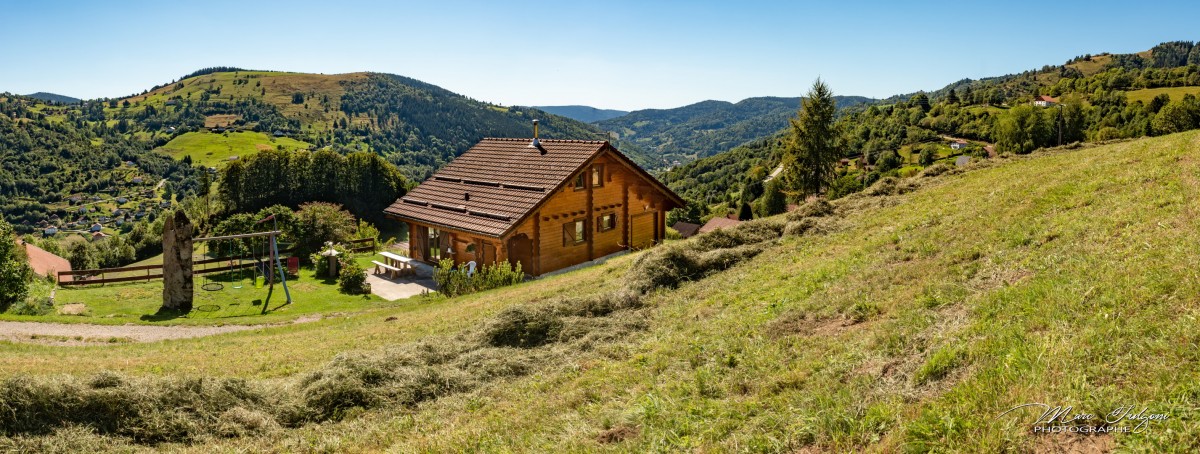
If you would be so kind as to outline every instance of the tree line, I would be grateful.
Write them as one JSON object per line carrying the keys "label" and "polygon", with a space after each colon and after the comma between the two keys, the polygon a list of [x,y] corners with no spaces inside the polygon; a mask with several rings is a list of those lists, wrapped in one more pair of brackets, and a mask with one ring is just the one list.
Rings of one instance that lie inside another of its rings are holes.
{"label": "tree line", "polygon": [[331,150],[307,151],[302,150],[292,151],[268,150],[251,155],[244,159],[231,162],[220,172],[217,197],[227,214],[254,212],[273,205],[296,207],[307,202],[329,202],[342,205],[356,216],[374,221],[382,220],[383,210],[406,192],[408,183],[398,169],[378,155],[370,152],[357,152],[344,155]]}

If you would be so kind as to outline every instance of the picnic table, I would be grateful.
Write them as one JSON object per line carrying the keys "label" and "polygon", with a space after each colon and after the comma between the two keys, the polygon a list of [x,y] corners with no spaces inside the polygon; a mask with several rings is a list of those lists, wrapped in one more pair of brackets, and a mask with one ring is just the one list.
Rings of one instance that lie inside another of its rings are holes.
{"label": "picnic table", "polygon": [[375,266],[374,274],[378,274],[385,273],[394,278],[404,275],[410,275],[415,274],[415,270],[412,264],[413,259],[388,252],[381,252],[380,254],[383,258],[385,262],[375,261],[372,262]]}

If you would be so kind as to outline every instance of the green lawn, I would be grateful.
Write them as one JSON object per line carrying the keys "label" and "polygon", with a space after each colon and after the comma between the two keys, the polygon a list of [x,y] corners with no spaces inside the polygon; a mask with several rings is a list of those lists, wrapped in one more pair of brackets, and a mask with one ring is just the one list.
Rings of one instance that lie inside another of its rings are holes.
{"label": "green lawn", "polygon": [[[293,300],[292,304],[285,304],[286,296],[281,285],[277,283],[273,292],[269,292],[269,286],[256,287],[251,279],[251,270],[244,270],[233,273],[218,273],[194,278],[194,310],[185,316],[174,318],[162,318],[154,316],[162,302],[162,281],[126,283],[58,288],[55,299],[56,307],[74,303],[83,303],[89,308],[83,316],[64,315],[28,316],[0,314],[0,320],[63,322],[70,323],[171,325],[265,324],[292,320],[303,315],[358,312],[391,305],[373,295],[349,295],[340,292],[335,281],[315,278],[311,269],[304,268],[297,279],[289,280],[288,284]],[[201,288],[207,283],[220,284],[219,289],[211,291]],[[138,263],[162,262],[159,256]],[[268,304],[266,314],[262,313],[264,303]],[[368,264],[371,256],[363,255]]]}
{"label": "green lawn", "polygon": [[194,163],[208,167],[220,167],[229,162],[232,157],[244,158],[264,149],[274,149],[280,146],[287,150],[306,149],[312,147],[308,143],[285,137],[276,138],[262,132],[246,131],[219,134],[206,131],[186,133],[178,136],[159,149],[177,159],[181,159],[185,156],[191,156]]}
{"label": "green lawn", "polygon": [[1128,102],[1142,101],[1144,103],[1149,103],[1152,99],[1161,94],[1167,94],[1173,100],[1178,100],[1187,94],[1200,95],[1200,87],[1166,87],[1162,88],[1158,88],[1137,90],[1126,92]]}

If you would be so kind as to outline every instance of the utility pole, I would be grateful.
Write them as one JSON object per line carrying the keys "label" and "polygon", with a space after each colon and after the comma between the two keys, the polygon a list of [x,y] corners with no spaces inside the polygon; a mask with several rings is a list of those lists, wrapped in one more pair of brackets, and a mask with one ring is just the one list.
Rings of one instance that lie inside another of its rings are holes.
{"label": "utility pole", "polygon": [[1057,105],[1058,109],[1058,146],[1063,146],[1063,125],[1062,104],[1060,103]]}

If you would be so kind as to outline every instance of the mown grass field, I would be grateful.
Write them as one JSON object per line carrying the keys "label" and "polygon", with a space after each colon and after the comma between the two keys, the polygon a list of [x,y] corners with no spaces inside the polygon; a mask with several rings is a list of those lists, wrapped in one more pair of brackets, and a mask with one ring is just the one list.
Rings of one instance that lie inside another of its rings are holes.
{"label": "mown grass field", "polygon": [[1162,88],[1144,89],[1130,91],[1126,93],[1128,102],[1142,101],[1144,103],[1148,103],[1154,98],[1162,94],[1167,94],[1173,100],[1178,100],[1187,94],[1200,95],[1200,87],[1166,87]]}
{"label": "mown grass field", "polygon": [[[331,451],[774,451],[981,452],[1070,450],[1193,451],[1200,447],[1200,236],[1200,133],[1193,132],[1095,147],[1051,151],[976,165],[973,170],[880,183],[862,195],[837,201],[837,211],[804,232],[761,243],[764,252],[725,271],[647,294],[640,307],[597,318],[571,319],[570,327],[593,326],[583,340],[480,351],[475,368],[454,369],[473,385],[439,391],[436,397],[349,411],[331,421],[228,438],[205,438],[193,445],[152,445],[188,451],[234,450]],[[507,307],[548,305],[558,295],[610,295],[642,257],[661,253],[656,248],[589,269],[466,297],[427,300],[321,322],[175,342],[80,348],[0,344],[0,375],[91,374],[107,368],[138,376],[250,377],[282,390],[324,382],[318,373],[291,385],[288,380],[321,366],[334,375],[350,366],[372,378],[395,361],[371,362],[397,346],[435,356],[438,346],[470,342]],[[1104,415],[1125,404],[1169,416],[1140,432],[1090,436],[1030,434],[1034,411],[1000,414],[1030,401],[1074,407],[1077,412]],[[129,440],[101,438],[84,430],[62,429],[48,437],[21,436],[12,445],[88,449],[128,447]],[[501,356],[520,362],[523,373],[494,373]],[[698,248],[706,236],[667,248]]]}
{"label": "mown grass field", "polygon": [[286,137],[273,137],[264,133],[252,131],[245,131],[225,133],[214,133],[207,131],[180,134],[158,150],[180,160],[185,156],[191,156],[194,163],[208,167],[222,167],[235,157],[241,159],[263,150],[281,147],[288,150],[309,149],[311,144]]}

